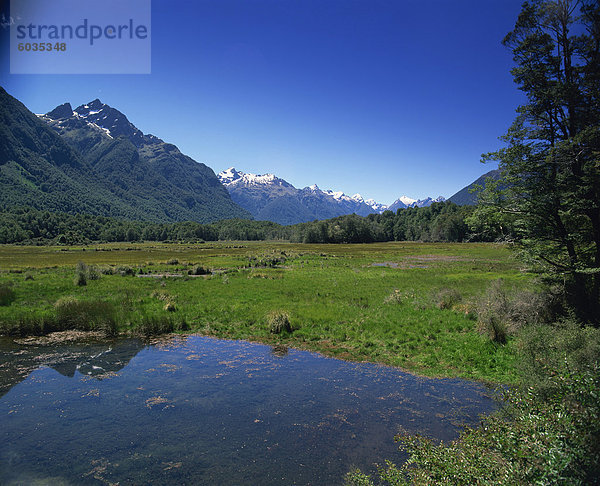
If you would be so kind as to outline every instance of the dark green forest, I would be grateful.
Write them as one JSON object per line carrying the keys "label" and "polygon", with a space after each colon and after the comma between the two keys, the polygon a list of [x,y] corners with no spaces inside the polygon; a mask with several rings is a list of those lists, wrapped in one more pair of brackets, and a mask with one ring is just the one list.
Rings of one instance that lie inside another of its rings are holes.
{"label": "dark green forest", "polygon": [[241,219],[230,219],[208,224],[194,222],[156,223],[133,221],[83,214],[72,214],[39,210],[28,207],[15,208],[0,212],[0,244],[61,244],[68,245],[98,242],[177,241],[192,242],[226,240],[285,240],[304,243],[362,243],[392,241],[430,241],[451,242],[474,241],[493,241],[501,234],[487,229],[485,233],[478,231],[476,222],[469,220],[473,212],[473,207],[456,205],[450,202],[440,202],[427,207],[400,209],[395,213],[391,211],[367,216],[347,215],[326,220],[287,226],[265,221],[256,221]]}

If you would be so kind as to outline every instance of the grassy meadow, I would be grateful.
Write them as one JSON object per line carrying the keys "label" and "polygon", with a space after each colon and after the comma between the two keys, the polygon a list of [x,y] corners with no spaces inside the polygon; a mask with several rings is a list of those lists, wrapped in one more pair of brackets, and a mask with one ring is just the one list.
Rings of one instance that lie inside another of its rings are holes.
{"label": "grassy meadow", "polygon": [[502,278],[507,286],[519,289],[533,286],[533,276],[524,272],[505,247],[492,244],[393,243],[341,245],[308,245],[279,242],[231,242],[194,244],[109,244],[73,247],[0,246],[0,285],[5,299],[0,307],[0,334],[40,333],[70,328],[151,334],[163,332],[196,332],[223,338],[248,340],[318,351],[344,359],[385,363],[428,376],[461,377],[499,383],[515,383],[516,340],[498,344],[479,332],[473,304],[493,281]]}

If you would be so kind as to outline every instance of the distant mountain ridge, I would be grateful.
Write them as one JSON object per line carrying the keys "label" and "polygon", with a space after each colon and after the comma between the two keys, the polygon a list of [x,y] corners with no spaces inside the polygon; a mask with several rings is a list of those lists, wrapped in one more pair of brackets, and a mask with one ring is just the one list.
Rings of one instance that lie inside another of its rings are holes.
{"label": "distant mountain ridge", "polygon": [[487,179],[498,180],[501,178],[501,172],[498,168],[494,170],[490,171],[480,177],[470,184],[465,187],[449,198],[450,201],[458,205],[476,205],[478,196],[476,192],[471,191],[477,186],[485,188]]}
{"label": "distant mountain ridge", "polygon": [[389,206],[379,203],[372,199],[366,200],[359,194],[348,196],[341,191],[321,190],[316,184],[300,189],[273,174],[266,174],[262,175],[242,172],[231,167],[218,174],[219,179],[228,190],[233,200],[241,206],[251,212],[255,219],[272,221],[281,224],[293,224],[330,218],[353,213],[362,216],[374,213],[380,213],[389,209],[394,211],[400,208],[429,206],[433,202],[445,201],[441,196],[435,199],[429,198],[418,200],[403,196]]}
{"label": "distant mountain ridge", "polygon": [[181,153],[176,146],[168,143],[153,135],[145,134],[131,123],[123,113],[97,99],[73,109],[69,103],[60,106],[45,115],[38,115],[74,149],[80,152],[98,176],[106,179],[120,188],[123,196],[135,200],[137,205],[145,206],[151,214],[151,220],[178,221],[189,220],[203,222],[235,217],[250,217],[249,213],[235,204],[210,168]]}

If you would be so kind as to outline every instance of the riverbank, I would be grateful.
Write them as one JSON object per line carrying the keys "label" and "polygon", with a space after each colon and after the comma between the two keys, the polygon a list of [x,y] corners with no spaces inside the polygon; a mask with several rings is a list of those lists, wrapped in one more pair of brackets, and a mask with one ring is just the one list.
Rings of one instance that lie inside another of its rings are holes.
{"label": "riverbank", "polygon": [[0,247],[0,285],[10,293],[7,304],[0,307],[0,333],[13,335],[36,334],[67,329],[76,329],[147,335],[165,332],[193,332],[217,337],[247,340],[321,352],[327,355],[351,360],[383,363],[428,376],[467,378],[494,383],[515,383],[516,342],[510,336],[505,344],[498,344],[479,332],[475,315],[476,301],[490,284],[501,277],[508,288],[523,289],[533,286],[533,277],[523,272],[504,246],[489,244],[389,243],[362,245],[307,245],[273,242],[237,242],[224,244],[143,244],[95,245],[84,247]]}

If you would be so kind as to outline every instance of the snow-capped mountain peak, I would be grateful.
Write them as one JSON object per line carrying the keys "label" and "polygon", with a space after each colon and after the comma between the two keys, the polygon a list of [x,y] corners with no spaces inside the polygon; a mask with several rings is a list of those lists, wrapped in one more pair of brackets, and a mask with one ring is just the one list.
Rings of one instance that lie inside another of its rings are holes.
{"label": "snow-capped mountain peak", "polygon": [[399,200],[400,201],[407,206],[410,206],[418,201],[415,199],[409,197],[405,195],[404,195],[400,197]]}
{"label": "snow-capped mountain peak", "polygon": [[243,173],[238,171],[233,167],[231,167],[219,173],[218,176],[222,184],[227,185],[242,177]]}
{"label": "snow-capped mountain peak", "polygon": [[236,170],[233,166],[217,174],[217,175],[222,184],[226,186],[277,186],[292,187],[286,180],[281,179],[270,173],[264,174],[258,174],[246,173]]}
{"label": "snow-capped mountain peak", "polygon": [[66,103],[59,106],[45,115],[39,117],[49,122],[53,122],[57,125],[62,126],[66,124],[73,128],[73,124],[86,125],[103,132],[111,138],[116,138],[120,136],[127,137],[137,148],[143,145],[163,143],[163,141],[152,135],[146,135],[131,123],[124,114],[97,99],[91,102],[81,105],[73,110],[70,104]]}

